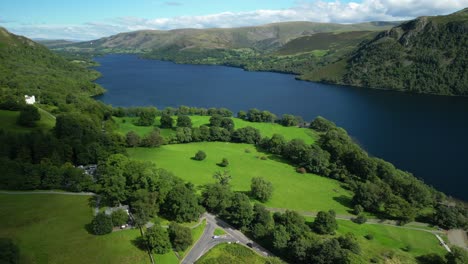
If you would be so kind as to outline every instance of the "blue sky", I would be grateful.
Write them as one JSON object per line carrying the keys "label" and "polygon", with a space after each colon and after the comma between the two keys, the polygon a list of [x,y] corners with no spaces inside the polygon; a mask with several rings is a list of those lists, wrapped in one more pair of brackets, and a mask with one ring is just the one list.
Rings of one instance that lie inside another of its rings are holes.
{"label": "blue sky", "polygon": [[82,0],[78,1],[50,0],[4,0],[0,6],[0,26],[6,27],[11,32],[33,38],[56,38],[87,40],[107,36],[121,32],[145,29],[163,29],[185,28],[230,27],[256,25],[275,22],[304,20],[318,22],[352,23],[381,20],[404,20],[423,15],[436,15],[450,13],[468,6],[468,0],[323,0],[185,0]]}

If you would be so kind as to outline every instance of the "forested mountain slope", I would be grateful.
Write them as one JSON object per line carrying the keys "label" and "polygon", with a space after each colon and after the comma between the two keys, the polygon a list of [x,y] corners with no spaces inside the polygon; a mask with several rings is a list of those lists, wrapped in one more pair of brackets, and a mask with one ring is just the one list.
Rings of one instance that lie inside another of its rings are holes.
{"label": "forested mountain slope", "polygon": [[89,69],[77,62],[73,63],[58,55],[50,51],[45,47],[29,39],[12,34],[3,28],[0,28],[0,89],[2,97],[7,95],[16,96],[20,98],[26,94],[35,95],[40,102],[45,104],[56,105],[63,103],[68,95],[75,97],[78,95],[84,95],[88,96],[101,93],[105,90],[91,81],[99,77],[99,73]]}
{"label": "forested mountain slope", "polygon": [[381,33],[372,40],[359,46],[354,52],[344,59],[305,76],[305,79],[335,82],[356,86],[422,93],[449,95],[468,95],[468,9],[463,10],[446,16],[421,17]]}

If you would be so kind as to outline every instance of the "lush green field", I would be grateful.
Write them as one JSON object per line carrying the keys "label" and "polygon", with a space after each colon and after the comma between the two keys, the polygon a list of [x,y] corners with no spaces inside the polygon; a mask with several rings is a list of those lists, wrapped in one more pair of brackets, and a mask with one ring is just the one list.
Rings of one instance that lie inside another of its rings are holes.
{"label": "lush green field", "polygon": [[[167,169],[187,181],[191,182],[197,186],[214,182],[213,175],[215,171],[230,170],[232,177],[231,185],[235,191],[250,191],[251,177],[263,177],[273,184],[274,190],[272,199],[265,204],[270,207],[307,211],[327,210],[332,209],[341,214],[347,213],[347,206],[351,198],[351,193],[343,189],[337,181],[311,174],[300,174],[295,172],[295,168],[270,156],[268,160],[263,160],[258,157],[269,155],[257,151],[254,146],[246,144],[239,144],[219,142],[204,142],[187,144],[167,145],[154,149],[143,148],[127,149],[131,158],[155,162],[158,167]],[[201,162],[191,159],[199,149],[206,152],[207,158]],[[228,158],[230,165],[223,169],[217,165],[223,158]]]}
{"label": "lush green field", "polygon": [[[2,208],[0,215],[2,222],[0,230],[0,237],[12,238],[20,249],[20,263],[148,263],[149,259],[146,253],[134,246],[132,242],[141,234],[135,229],[116,232],[102,236],[95,236],[88,233],[84,227],[91,221],[93,215],[92,209],[88,206],[90,196],[75,196],[51,194],[17,195],[6,195],[0,194],[0,203]],[[154,256],[160,263],[178,263],[175,253],[171,252],[167,254]]]}
{"label": "lush green field", "polygon": [[255,264],[266,263],[266,259],[257,254],[244,246],[239,245],[235,244],[226,244],[217,245],[200,258],[196,263],[199,264],[213,264],[240,263],[244,263]]}
{"label": "lush green field", "polygon": [[[317,136],[313,130],[309,129],[294,127],[285,127],[281,125],[272,123],[259,123],[251,122],[236,118],[233,118],[236,129],[249,126],[259,129],[263,137],[270,137],[275,133],[283,135],[286,139],[290,140],[295,138],[299,138],[310,144],[313,143]],[[126,117],[122,118],[114,117],[114,119],[118,125],[118,130],[121,134],[125,134],[132,130],[141,136],[145,135],[153,130],[155,125],[158,128],[160,124],[160,117],[156,117],[154,126],[150,126],[146,127],[134,125],[134,121],[138,118]],[[210,116],[190,116],[193,126],[196,127],[209,124]],[[165,138],[175,134],[175,130],[169,129],[161,129],[161,133]]]}
{"label": "lush green field", "polygon": [[55,125],[55,120],[50,114],[46,112],[41,109],[38,109],[41,115],[41,119],[37,123],[36,127],[30,128],[24,127],[17,125],[17,119],[19,115],[19,111],[14,111],[0,110],[0,129],[4,129],[8,131],[15,132],[28,132],[34,130],[41,130],[43,131],[52,129]]}
{"label": "lush green field", "polygon": [[[362,251],[361,255],[353,258],[353,263],[366,263],[372,258],[376,258],[384,261],[386,255],[391,255],[403,261],[398,263],[416,263],[415,257],[431,253],[436,253],[442,255],[446,253],[445,249],[440,245],[435,235],[428,232],[408,229],[396,226],[392,226],[377,224],[364,224],[360,225],[348,220],[341,220],[337,219],[338,227],[337,235],[343,235],[350,232],[356,235]],[[369,240],[364,237],[369,234],[373,235],[373,239]],[[310,223],[314,220],[310,217],[305,217]],[[406,248],[410,249],[407,251],[403,250]]]}

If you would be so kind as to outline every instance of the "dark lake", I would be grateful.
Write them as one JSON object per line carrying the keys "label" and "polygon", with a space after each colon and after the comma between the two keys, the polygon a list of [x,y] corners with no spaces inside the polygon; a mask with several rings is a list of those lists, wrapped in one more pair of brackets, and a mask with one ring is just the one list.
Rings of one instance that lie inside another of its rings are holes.
{"label": "dark lake", "polygon": [[288,113],[301,116],[306,120],[311,120],[320,115],[344,127],[355,140],[372,155],[382,158],[394,164],[401,169],[409,171],[429,184],[446,193],[468,201],[468,98],[408,94],[404,93],[322,84],[295,80],[293,75],[264,72],[248,72],[241,69],[221,66],[189,65],[182,65],[161,61],[140,59],[132,55],[109,55],[95,59],[102,65],[96,68],[104,76],[97,81],[109,91],[97,99],[115,106],[142,106],[153,105],[161,109],[168,106],[177,107],[181,105],[201,107],[226,107],[234,112],[256,108],[270,111],[278,115]]}

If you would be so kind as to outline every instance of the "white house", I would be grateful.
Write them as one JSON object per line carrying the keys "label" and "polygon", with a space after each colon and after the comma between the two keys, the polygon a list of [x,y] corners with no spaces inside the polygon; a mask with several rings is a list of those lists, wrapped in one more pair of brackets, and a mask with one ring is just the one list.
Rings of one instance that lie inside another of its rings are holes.
{"label": "white house", "polygon": [[34,95],[30,96],[29,95],[25,95],[25,100],[26,104],[31,105],[35,103],[36,102],[35,97]]}

